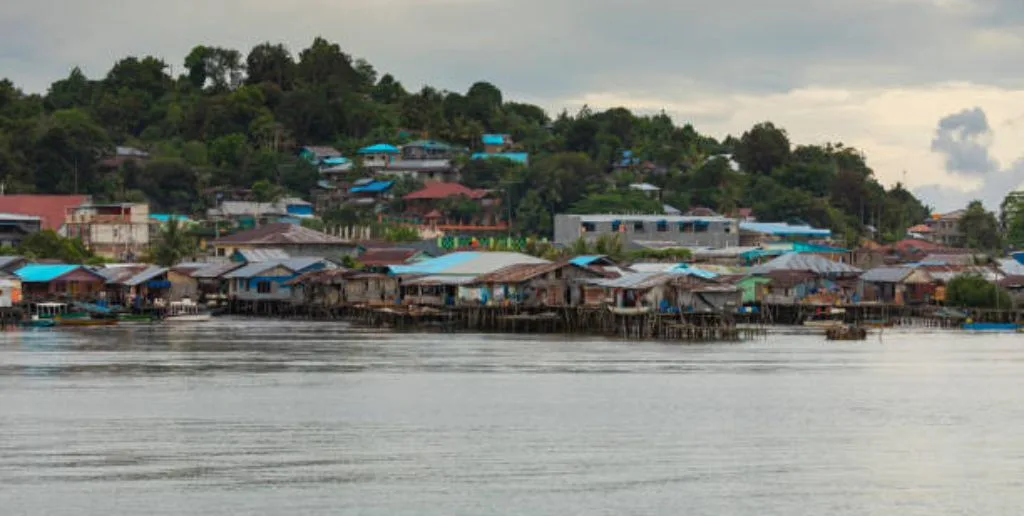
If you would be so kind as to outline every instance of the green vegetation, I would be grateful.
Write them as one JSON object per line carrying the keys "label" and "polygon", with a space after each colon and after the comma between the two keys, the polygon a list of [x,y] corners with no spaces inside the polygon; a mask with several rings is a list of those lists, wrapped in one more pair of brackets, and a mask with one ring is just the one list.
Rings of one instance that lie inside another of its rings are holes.
{"label": "green vegetation", "polygon": [[[263,43],[246,52],[198,45],[185,57],[181,75],[173,77],[171,64],[150,56],[121,58],[102,78],[88,79],[77,67],[41,95],[23,93],[8,81],[0,81],[0,175],[7,192],[87,193],[102,201],[148,199],[154,212],[199,213],[214,202],[216,189],[251,189],[260,199],[273,200],[287,193],[307,197],[319,178],[317,169],[295,153],[301,145],[333,145],[351,157],[360,146],[381,142],[400,144],[425,136],[478,150],[482,133],[510,134],[517,150],[531,153],[527,167],[504,160],[463,161],[467,186],[500,190],[518,234],[550,235],[553,213],[593,210],[658,211],[660,203],[627,192],[627,184],[646,181],[662,188],[663,201],[681,210],[702,205],[724,213],[749,206],[761,220],[799,221],[830,228],[852,241],[874,226],[885,241],[901,237],[905,228],[924,219],[929,211],[901,185],[886,190],[876,179],[859,151],[841,144],[792,146],[785,131],[767,122],[722,141],[700,134],[690,125],[677,126],[666,114],[639,116],[623,108],[560,113],[552,118],[538,106],[511,101],[493,84],[478,81],[462,93],[426,87],[410,92],[393,76],[379,73],[369,62],[346,55],[339,46],[318,37],[296,56],[281,44]],[[148,162],[104,162],[119,144],[145,149],[152,155]],[[371,214],[355,211],[324,215],[325,223],[346,220],[365,222]],[[400,185],[390,210],[401,210],[401,194],[411,185]],[[456,219],[468,218],[467,207],[458,205]],[[636,158],[623,161],[623,150]]]}
{"label": "green vegetation", "polygon": [[986,211],[981,201],[976,200],[969,203],[963,215],[958,222],[959,230],[965,235],[966,247],[999,254],[1003,245],[1003,238],[998,221],[994,213]]}
{"label": "green vegetation", "polygon": [[52,230],[44,230],[39,232],[28,235],[16,249],[2,249],[5,255],[19,255],[31,259],[50,259],[59,260],[66,263],[87,264],[102,263],[103,260],[91,253],[79,239],[62,237]]}
{"label": "green vegetation", "polygon": [[195,256],[198,252],[198,243],[194,237],[189,234],[180,220],[172,216],[160,229],[154,240],[151,251],[150,262],[165,267],[169,267],[180,262],[184,259]]}
{"label": "green vegetation", "polygon": [[1009,295],[1005,290],[975,274],[957,276],[948,283],[946,293],[947,304],[951,306],[977,308],[998,308],[1007,309],[1012,307],[1012,302]]}

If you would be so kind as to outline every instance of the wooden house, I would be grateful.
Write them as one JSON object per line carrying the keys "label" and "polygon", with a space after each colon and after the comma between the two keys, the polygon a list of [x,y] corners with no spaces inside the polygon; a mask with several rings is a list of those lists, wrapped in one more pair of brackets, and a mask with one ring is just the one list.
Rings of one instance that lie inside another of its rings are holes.
{"label": "wooden house", "polygon": [[227,281],[229,298],[244,301],[290,301],[292,297],[291,286],[286,283],[305,272],[335,267],[328,261],[320,258],[310,257],[303,257],[281,260],[252,263],[232,271],[223,276]]}
{"label": "wooden house", "polygon": [[867,271],[861,276],[858,297],[861,302],[874,302],[899,305],[910,304],[922,304],[930,302],[935,292],[936,282],[927,271],[922,268],[902,267],[879,267]]}
{"label": "wooden house", "polygon": [[22,282],[23,295],[26,300],[39,301],[54,299],[91,300],[95,298],[103,291],[106,280],[104,276],[86,266],[66,264],[29,264],[17,270],[15,274]]}
{"label": "wooden house", "polygon": [[528,306],[578,306],[586,303],[585,285],[588,280],[604,278],[604,274],[596,270],[570,262],[527,264],[514,264],[476,278],[471,284],[480,288],[480,301],[485,304],[514,304]]}

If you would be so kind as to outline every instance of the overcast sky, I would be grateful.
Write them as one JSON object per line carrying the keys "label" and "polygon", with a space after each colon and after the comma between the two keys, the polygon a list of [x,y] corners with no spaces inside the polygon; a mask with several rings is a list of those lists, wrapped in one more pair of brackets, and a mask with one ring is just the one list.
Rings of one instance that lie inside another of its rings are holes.
{"label": "overcast sky", "polygon": [[247,49],[261,41],[285,42],[296,54],[318,34],[341,44],[347,53],[366,59],[413,90],[425,83],[462,92],[475,80],[489,80],[509,98],[537,102],[553,112],[586,104],[599,108],[621,105],[643,112],[662,110],[714,137],[740,133],[758,121],[771,120],[787,129],[795,142],[839,141],[863,149],[881,181],[888,185],[903,180],[939,209],[952,209],[976,196],[995,209],[1005,192],[1024,181],[1024,166],[1015,163],[1024,153],[1024,3],[1020,0],[521,0],[177,0],[173,2],[146,0],[12,0],[0,3],[0,72],[28,91],[41,91],[77,64],[93,77],[102,76],[114,60],[129,54],[161,56],[179,73],[184,56],[197,43]]}

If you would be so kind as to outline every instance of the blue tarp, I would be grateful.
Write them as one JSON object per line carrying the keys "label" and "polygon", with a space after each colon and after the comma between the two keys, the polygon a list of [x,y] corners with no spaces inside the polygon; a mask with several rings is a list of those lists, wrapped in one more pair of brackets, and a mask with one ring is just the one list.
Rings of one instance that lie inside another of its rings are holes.
{"label": "blue tarp", "polygon": [[442,256],[422,261],[414,264],[404,265],[396,265],[389,268],[392,274],[435,274],[442,273],[446,270],[455,266],[465,263],[478,257],[482,253],[476,252],[457,252]]}
{"label": "blue tarp", "polygon": [[378,193],[386,191],[394,185],[394,181],[374,181],[363,185],[355,186],[350,189],[350,193]]}
{"label": "blue tarp", "polygon": [[471,159],[477,160],[480,159],[504,158],[520,164],[527,164],[529,159],[529,154],[524,152],[504,152],[502,153],[475,153],[471,155]]}
{"label": "blue tarp", "polygon": [[481,137],[483,145],[502,145],[505,143],[505,139],[503,135],[499,134],[485,134]]}
{"label": "blue tarp", "polygon": [[358,154],[398,154],[398,148],[392,145],[384,143],[380,143],[362,148],[357,151]]}

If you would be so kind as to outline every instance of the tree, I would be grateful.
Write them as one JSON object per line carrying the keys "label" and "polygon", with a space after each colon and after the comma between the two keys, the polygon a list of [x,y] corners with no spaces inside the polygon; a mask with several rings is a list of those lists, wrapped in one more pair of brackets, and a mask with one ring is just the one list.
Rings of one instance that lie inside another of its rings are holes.
{"label": "tree", "polygon": [[786,162],[790,155],[790,142],[788,136],[784,130],[778,128],[770,122],[763,122],[756,125],[750,130],[743,133],[733,155],[744,171],[751,173],[767,175]]}
{"label": "tree", "polygon": [[648,197],[642,193],[634,191],[618,191],[605,193],[593,193],[578,201],[570,207],[569,212],[578,214],[599,213],[612,213],[657,214],[663,213],[663,205],[658,201]]}
{"label": "tree", "polygon": [[195,238],[188,234],[179,218],[172,215],[167,222],[162,225],[151,250],[152,258],[156,264],[165,267],[169,267],[197,254],[197,244]]}
{"label": "tree", "polygon": [[530,190],[519,204],[515,212],[514,227],[516,232],[523,235],[551,236],[552,230],[552,217],[551,213],[547,211],[541,198],[535,190]]}
{"label": "tree", "polygon": [[297,66],[287,48],[282,44],[273,44],[266,42],[255,46],[250,52],[245,59],[246,77],[245,83],[252,85],[263,83],[271,83],[276,85],[282,90],[289,90],[293,88],[295,81]]}
{"label": "tree", "polygon": [[996,251],[1002,248],[1002,238],[996,216],[991,212],[986,211],[981,201],[975,200],[969,203],[964,213],[958,221],[958,230],[965,235],[965,243],[968,248],[986,251]]}
{"label": "tree", "polygon": [[946,304],[959,307],[982,308],[1012,308],[1012,302],[1007,292],[979,275],[973,274],[965,274],[956,277],[949,282],[946,288]]}
{"label": "tree", "polygon": [[80,240],[62,237],[52,230],[44,230],[28,235],[21,243],[16,254],[32,259],[56,259],[68,263],[84,264],[94,256],[83,244]]}

